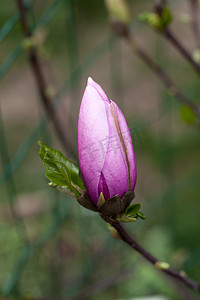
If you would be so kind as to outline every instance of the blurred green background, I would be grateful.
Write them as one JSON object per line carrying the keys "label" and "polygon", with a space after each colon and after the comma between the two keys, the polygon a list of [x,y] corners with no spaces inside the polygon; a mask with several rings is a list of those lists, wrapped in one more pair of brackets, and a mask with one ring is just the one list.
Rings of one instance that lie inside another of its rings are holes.
{"label": "blurred green background", "polygon": [[[0,249],[0,292],[2,297],[14,299],[135,299],[139,297],[161,295],[167,299],[197,299],[197,296],[181,285],[175,284],[141,258],[138,254],[120,241],[112,239],[104,222],[96,215],[79,206],[76,201],[61,195],[48,187],[42,162],[38,154],[39,148],[36,141],[40,140],[55,148],[64,151],[52,123],[47,120],[27,58],[27,53],[15,1],[8,0],[0,2],[0,63],[1,92],[0,97]],[[48,91],[55,99],[59,115],[70,136],[75,155],[67,154],[77,164],[77,124],[79,107],[88,76],[90,76],[101,85],[111,99],[118,103],[127,119],[132,135],[137,160],[138,178],[136,189],[136,201],[142,203],[142,210],[147,217],[146,221],[137,221],[126,226],[136,239],[159,259],[168,262],[177,270],[185,270],[189,276],[200,282],[200,130],[186,120],[183,106],[173,97],[169,95],[156,76],[135,55],[126,43],[113,35],[108,24],[108,15],[103,1],[83,0],[28,0],[27,5],[28,22],[37,39],[39,57],[49,85]],[[200,80],[192,69],[169,43],[151,29],[136,20],[139,14],[152,8],[153,1],[128,1],[132,18],[132,30],[139,43],[166,71],[189,98],[200,105]],[[170,1],[173,17],[172,28],[191,52],[195,49],[195,44],[189,23],[182,22],[190,12],[187,0]]]}

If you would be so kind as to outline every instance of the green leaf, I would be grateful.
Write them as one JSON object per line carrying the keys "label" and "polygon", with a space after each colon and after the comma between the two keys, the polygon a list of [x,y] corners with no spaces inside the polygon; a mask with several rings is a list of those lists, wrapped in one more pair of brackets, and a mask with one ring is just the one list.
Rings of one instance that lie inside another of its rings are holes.
{"label": "green leaf", "polygon": [[68,188],[65,186],[56,185],[55,183],[51,182],[49,182],[48,185],[58,191],[65,194],[66,195],[72,198],[76,198],[74,193]]}
{"label": "green leaf", "polygon": [[194,60],[196,61],[194,62],[200,63],[200,50],[198,49],[196,49],[194,50],[192,55]]}
{"label": "green leaf", "polygon": [[125,213],[127,216],[135,216],[139,211],[141,207],[142,206],[138,203],[134,203],[136,204],[131,205],[126,208]]}
{"label": "green leaf", "polygon": [[170,9],[168,7],[164,7],[162,13],[161,20],[162,28],[165,28],[166,27],[171,23],[172,19],[172,15]]}
{"label": "green leaf", "polygon": [[128,223],[130,222],[134,222],[138,219],[135,217],[127,215],[124,213],[117,215],[115,218],[116,221],[120,222],[124,222]]}
{"label": "green leaf", "polygon": [[158,14],[151,12],[145,12],[139,15],[138,19],[139,21],[144,23],[148,25],[157,29],[158,30],[162,30],[170,24],[172,20],[172,15],[170,10],[168,7],[164,7],[162,13],[162,14],[160,17]]}
{"label": "green leaf", "polygon": [[105,3],[108,11],[111,17],[115,18],[118,21],[126,24],[130,23],[130,18],[131,20],[130,14],[130,10],[126,1],[124,0],[105,0]]}
{"label": "green leaf", "polygon": [[146,220],[146,216],[141,212],[139,212],[138,211],[137,216],[143,220]]}
{"label": "green leaf", "polygon": [[188,124],[191,124],[195,122],[195,115],[191,108],[185,105],[183,106],[182,106],[180,111],[181,117],[184,122]]}
{"label": "green leaf", "polygon": [[40,147],[40,153],[39,151],[40,156],[44,163],[46,177],[54,184],[58,186],[62,189],[61,187],[65,187],[72,191],[76,196],[80,196],[80,190],[83,190],[84,188],[83,182],[79,176],[79,169],[72,162],[65,158],[63,154],[59,151],[55,150],[41,142],[39,142]]}
{"label": "green leaf", "polygon": [[154,27],[158,29],[160,29],[161,25],[160,23],[160,19],[158,15],[155,13],[149,12],[145,12],[141,14],[140,14],[138,18],[139,21],[144,23],[150,26]]}

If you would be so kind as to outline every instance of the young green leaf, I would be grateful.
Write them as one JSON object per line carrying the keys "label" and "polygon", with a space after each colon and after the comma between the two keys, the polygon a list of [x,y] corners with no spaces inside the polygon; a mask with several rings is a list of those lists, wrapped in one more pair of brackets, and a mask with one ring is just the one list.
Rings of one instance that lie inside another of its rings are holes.
{"label": "young green leaf", "polygon": [[181,107],[180,114],[183,121],[188,124],[193,124],[195,121],[195,115],[191,108],[185,105]]}
{"label": "young green leaf", "polygon": [[138,212],[137,215],[140,219],[145,220],[146,218],[146,217],[142,212]]}
{"label": "young green leaf", "polygon": [[129,216],[133,216],[137,214],[139,211],[141,207],[142,206],[138,203],[135,203],[135,204],[128,206],[125,211],[125,214]]}
{"label": "young green leaf", "polygon": [[126,215],[126,213],[122,213],[122,214],[117,215],[115,218],[116,221],[121,222],[129,223],[130,222],[134,222],[138,219],[137,218],[132,216]]}
{"label": "young green leaf", "polygon": [[39,151],[40,156],[44,163],[46,177],[54,184],[61,187],[65,187],[73,192],[76,196],[80,196],[80,190],[83,190],[84,188],[83,182],[79,176],[79,169],[72,162],[65,158],[63,154],[59,151],[55,150],[41,142],[39,142],[40,147],[40,153]]}

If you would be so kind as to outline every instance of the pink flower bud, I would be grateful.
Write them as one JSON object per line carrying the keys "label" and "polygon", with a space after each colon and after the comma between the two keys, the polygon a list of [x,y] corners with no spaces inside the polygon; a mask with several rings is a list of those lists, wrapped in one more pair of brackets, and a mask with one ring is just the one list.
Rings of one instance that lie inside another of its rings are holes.
{"label": "pink flower bud", "polygon": [[100,86],[90,78],[88,78],[87,85],[83,96],[79,114],[78,129],[78,148],[80,169],[82,174],[87,191],[92,201],[97,204],[101,191],[106,199],[118,195],[121,197],[128,191],[133,191],[135,187],[137,174],[136,167],[136,161],[132,143],[131,135],[124,116],[116,103],[108,99],[108,97]]}

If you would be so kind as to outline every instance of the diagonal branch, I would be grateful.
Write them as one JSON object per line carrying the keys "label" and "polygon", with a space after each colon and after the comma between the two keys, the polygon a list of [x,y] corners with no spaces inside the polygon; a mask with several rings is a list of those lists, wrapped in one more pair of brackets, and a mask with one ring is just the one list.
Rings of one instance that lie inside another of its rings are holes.
{"label": "diagonal branch", "polygon": [[128,27],[125,25],[116,21],[111,21],[111,25],[113,29],[116,34],[122,37],[126,40],[137,55],[154,73],[162,82],[166,87],[172,95],[173,95],[181,102],[191,108],[191,109],[198,118],[200,118],[200,107],[199,107],[192,101],[182,93],[182,92],[173,81],[157,63],[139,46],[134,39],[130,32]]}
{"label": "diagonal branch", "polygon": [[[51,120],[63,145],[66,152],[70,152],[68,151],[71,150],[70,142],[68,137],[66,133],[67,132],[66,128],[63,127],[63,125],[60,120],[58,115],[55,110],[53,106],[51,97],[46,93],[48,85],[47,84],[41,65],[37,52],[36,47],[33,46],[28,49],[28,59],[39,91],[42,103],[44,108]],[[21,23],[24,34],[25,37],[28,38],[32,37],[32,36],[28,23],[26,14],[26,10],[23,4],[23,0],[16,0],[16,2],[21,19]]]}
{"label": "diagonal branch", "polygon": [[106,222],[113,226],[117,231],[121,239],[126,243],[133,249],[140,253],[141,255],[158,269],[173,279],[177,280],[182,283],[186,286],[195,291],[200,292],[200,285],[196,282],[180,272],[178,272],[172,269],[168,264],[160,262],[160,261],[151,254],[148,252],[137,243],[127,232],[119,222],[117,222],[106,216],[101,214],[101,218]]}
{"label": "diagonal branch", "polygon": [[[191,65],[196,71],[200,76],[200,64],[197,62],[195,60],[191,54],[188,50],[182,43],[180,40],[173,32],[169,27],[165,27],[161,30],[157,31],[162,34],[179,52]],[[198,41],[199,39],[198,19],[196,8],[197,10],[197,0],[188,0],[190,1],[192,6],[193,20],[193,28],[196,38],[198,35]],[[155,2],[154,6],[154,10],[157,15],[161,18],[162,18],[162,13],[164,8],[165,8],[167,1],[165,0],[159,0]]]}
{"label": "diagonal branch", "polygon": [[164,31],[160,31],[164,36],[183,56],[189,62],[199,75],[200,75],[200,64],[196,62],[190,53],[181,42],[175,35],[171,30],[170,28],[166,28],[162,30]]}
{"label": "diagonal branch", "polygon": [[193,32],[196,43],[197,48],[199,48],[200,50],[200,36],[199,19],[198,13],[199,11],[199,5],[198,0],[188,0],[190,5],[191,15],[192,19],[191,22]]}

